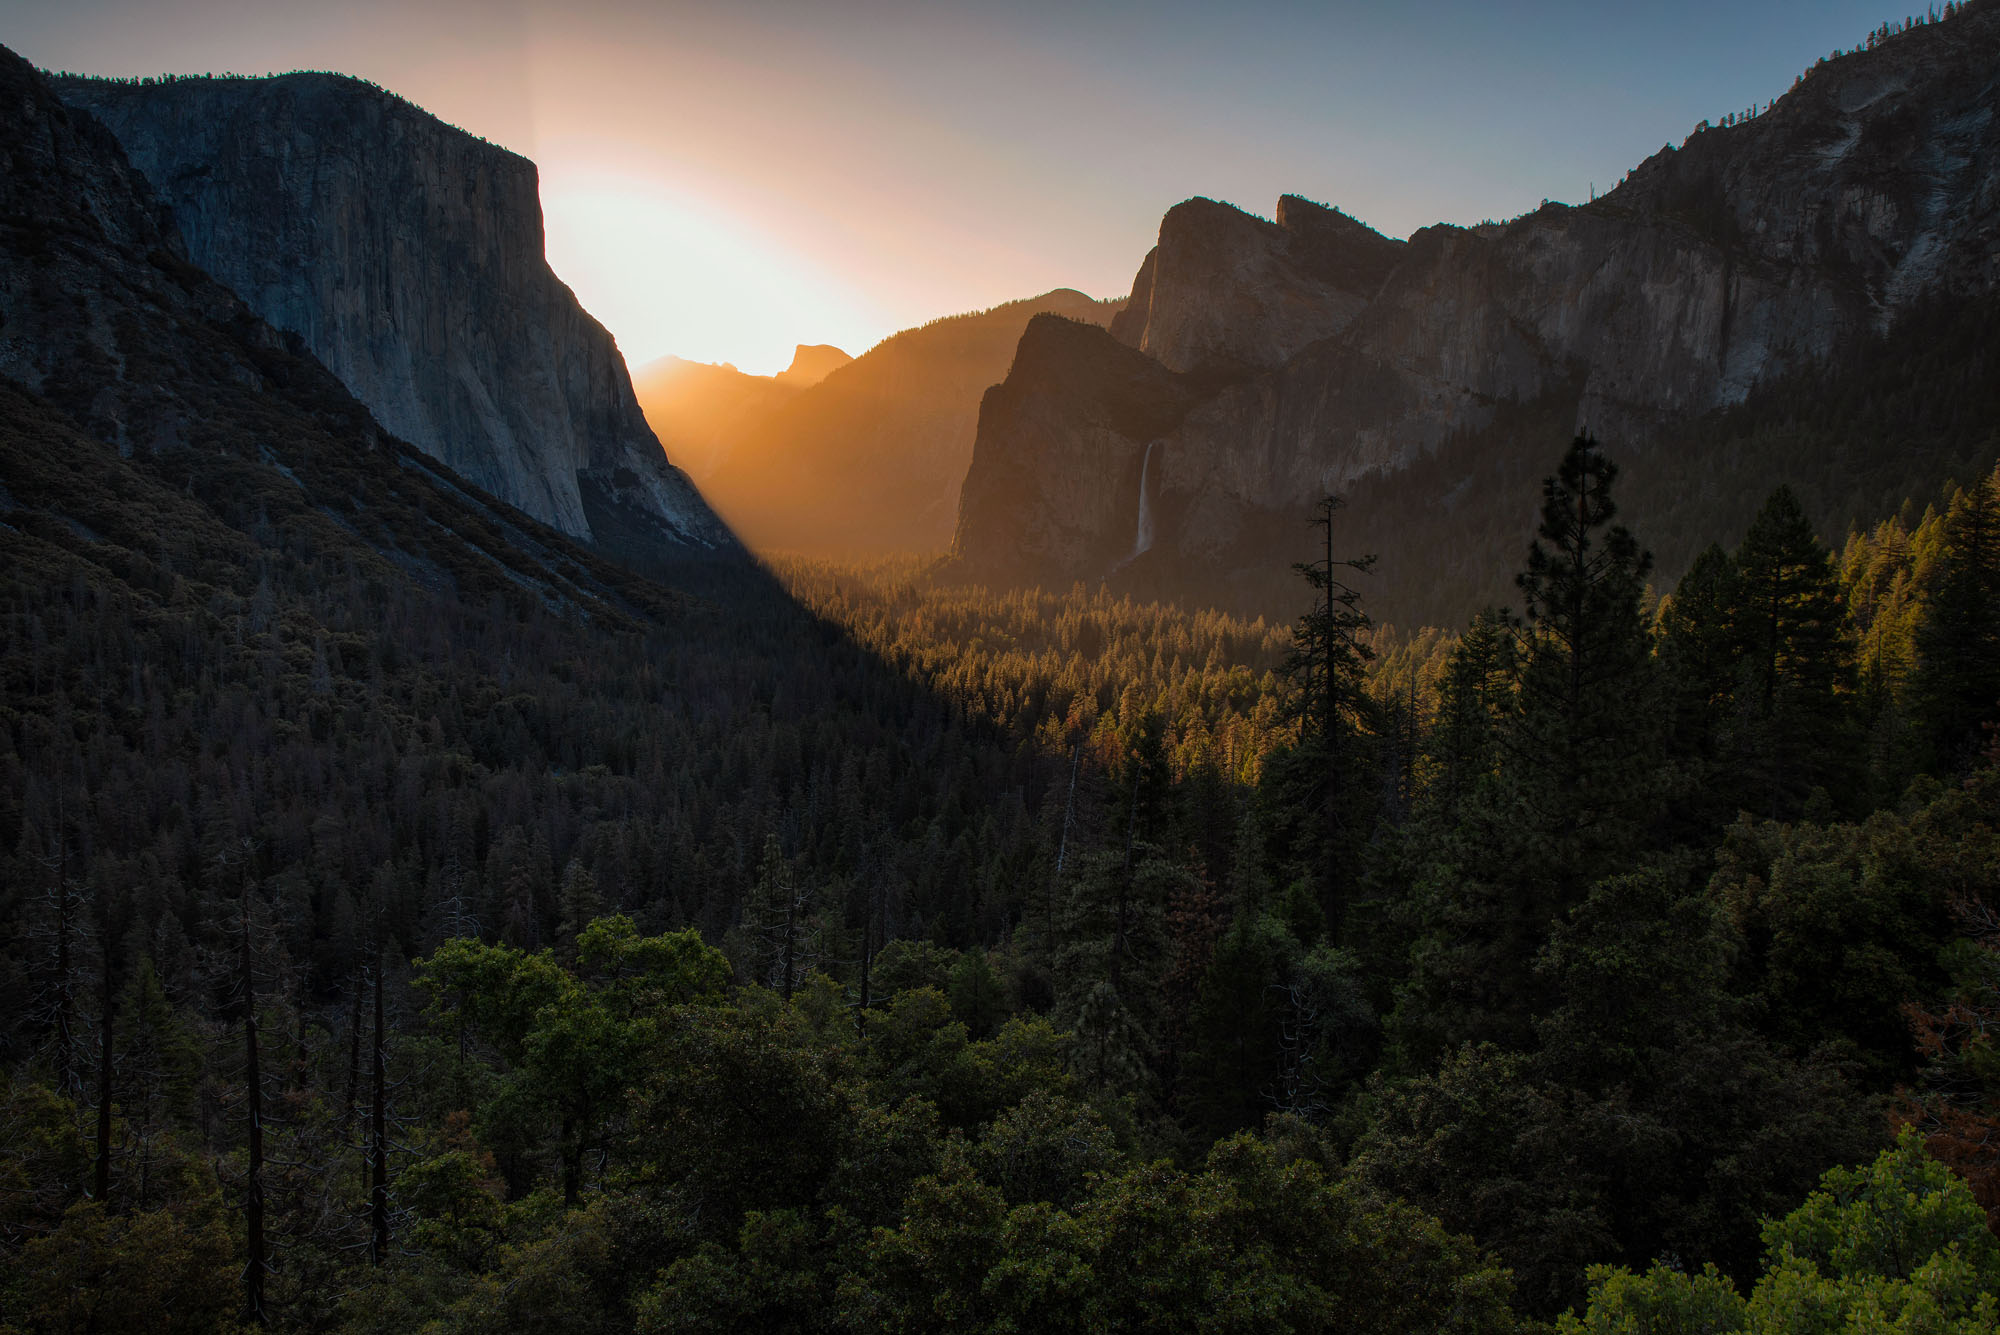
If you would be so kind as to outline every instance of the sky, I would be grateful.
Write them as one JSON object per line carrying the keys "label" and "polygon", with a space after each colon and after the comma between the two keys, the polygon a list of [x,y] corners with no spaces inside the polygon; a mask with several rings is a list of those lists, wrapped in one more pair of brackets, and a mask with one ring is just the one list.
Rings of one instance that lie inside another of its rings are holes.
{"label": "sky", "polygon": [[42,68],[107,75],[331,69],[364,77],[539,164],[550,264],[615,336],[632,366],[669,354],[769,374],[785,367],[796,343],[834,343],[855,354],[900,328],[1061,287],[1122,296],[1172,204],[1202,194],[1268,217],[1284,192],[1335,205],[1394,237],[1433,223],[1512,218],[1550,199],[1581,202],[1696,124],[1780,96],[1811,62],[1905,12],[1872,0],[1750,0],[1349,3],[1101,3],[728,0],[724,3],[612,0],[0,0],[0,41]]}

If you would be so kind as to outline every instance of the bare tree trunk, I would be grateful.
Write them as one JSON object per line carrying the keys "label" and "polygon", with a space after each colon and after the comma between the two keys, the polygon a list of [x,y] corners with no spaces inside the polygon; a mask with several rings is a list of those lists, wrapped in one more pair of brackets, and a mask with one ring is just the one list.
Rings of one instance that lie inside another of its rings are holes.
{"label": "bare tree trunk", "polygon": [[59,794],[57,808],[57,853],[55,883],[57,917],[56,1044],[56,1065],[62,1093],[67,1096],[77,1088],[72,1010],[73,995],[72,902],[69,883],[67,834],[63,826],[62,803]]}
{"label": "bare tree trunk", "polygon": [[862,1037],[866,1037],[866,1014],[871,1004],[870,985],[870,971],[873,949],[873,925],[875,913],[875,893],[872,881],[865,893],[865,902],[862,949],[859,980],[859,1005],[857,1009],[857,1034]]}
{"label": "bare tree trunk", "polygon": [[366,966],[357,959],[351,993],[349,1049],[343,1104],[342,1123],[343,1131],[352,1126],[356,1105],[361,1062],[362,996],[366,986]]}
{"label": "bare tree trunk", "polygon": [[1077,777],[1080,760],[1081,739],[1073,744],[1071,772],[1057,857],[1049,895],[1047,946],[1050,964],[1053,969],[1056,947],[1058,898],[1065,864],[1067,844],[1071,832]]}
{"label": "bare tree trunk", "polygon": [[799,896],[796,886],[786,884],[787,899],[782,956],[781,994],[786,1003],[792,999],[795,982],[796,920]]}
{"label": "bare tree trunk", "polygon": [[581,1160],[583,1150],[577,1117],[566,1115],[562,1118],[559,1134],[559,1150],[562,1161],[562,1179],[565,1208],[574,1209],[580,1198]]}
{"label": "bare tree trunk", "polygon": [[256,1325],[265,1325],[264,1290],[267,1264],[264,1229],[263,1164],[263,1131],[261,1115],[261,1080],[258,1057],[256,1008],[248,907],[248,887],[246,882],[241,903],[241,965],[243,982],[247,1101],[249,1121],[248,1158],[245,1197],[245,1211],[248,1258],[245,1271],[245,1303],[247,1320]]}
{"label": "bare tree trunk", "polygon": [[1137,807],[1139,799],[1140,774],[1135,769],[1132,782],[1132,794],[1129,806],[1127,846],[1116,899],[1114,934],[1109,964],[1108,980],[1115,994],[1120,987],[1123,961],[1127,951],[1128,937],[1128,910],[1133,881]]}
{"label": "bare tree trunk", "polygon": [[383,952],[378,939],[376,950],[373,1004],[373,1022],[370,1157],[371,1181],[371,1233],[370,1260],[377,1265],[386,1259],[389,1241],[386,1114],[386,1041],[383,992]]}
{"label": "bare tree trunk", "polygon": [[110,907],[110,890],[103,890],[100,906],[101,963],[100,1012],[100,1057],[97,1094],[96,1154],[93,1197],[101,1202],[107,1201],[109,1196],[112,1117],[114,1013],[112,938]]}

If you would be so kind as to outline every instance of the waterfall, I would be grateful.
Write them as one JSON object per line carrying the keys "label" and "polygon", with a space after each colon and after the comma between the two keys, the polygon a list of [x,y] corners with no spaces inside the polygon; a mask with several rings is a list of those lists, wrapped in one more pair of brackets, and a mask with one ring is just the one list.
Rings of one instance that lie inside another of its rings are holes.
{"label": "waterfall", "polygon": [[1156,440],[1148,444],[1142,465],[1138,503],[1137,522],[1134,547],[1128,561],[1149,550],[1152,545],[1154,536],[1149,481],[1150,466],[1154,451],[1159,442]]}

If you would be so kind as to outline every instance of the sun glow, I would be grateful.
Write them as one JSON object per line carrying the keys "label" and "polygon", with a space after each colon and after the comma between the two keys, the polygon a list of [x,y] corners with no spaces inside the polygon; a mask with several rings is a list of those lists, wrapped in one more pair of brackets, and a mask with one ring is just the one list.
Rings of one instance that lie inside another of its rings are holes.
{"label": "sun glow", "polygon": [[541,187],[549,263],[590,313],[615,334],[628,364],[636,367],[667,353],[694,360],[732,363],[745,372],[770,375],[788,366],[796,343],[833,343],[856,355],[893,330],[867,293],[809,263],[764,230],[704,200],[676,191],[664,182],[593,168],[565,169],[560,162],[543,161]]}

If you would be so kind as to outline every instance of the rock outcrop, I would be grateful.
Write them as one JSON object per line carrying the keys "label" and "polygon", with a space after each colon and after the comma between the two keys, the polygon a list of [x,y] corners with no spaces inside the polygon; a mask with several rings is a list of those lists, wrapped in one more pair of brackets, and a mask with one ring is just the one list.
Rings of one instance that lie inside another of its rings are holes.
{"label": "rock outcrop", "polygon": [[296,74],[267,79],[189,78],[143,83],[66,78],[57,85],[63,98],[104,121],[171,211],[193,261],[236,291],[261,318],[300,339],[394,433],[535,518],[587,540],[599,526],[647,534],[669,549],[730,550],[734,541],[681,473],[668,462],[639,409],[617,346],[546,265],[536,169],[531,162],[451,127],[378,88],[340,75]]}
{"label": "rock outcrop", "polygon": [[795,346],[794,358],[786,370],[778,373],[774,378],[779,383],[801,389],[817,384],[828,375],[855,359],[834,345],[810,345],[800,344]]}
{"label": "rock outcrop", "polygon": [[[1678,424],[1742,403],[1750,392],[1887,330],[1921,303],[2000,293],[2000,7],[1984,6],[1822,65],[1764,114],[1697,134],[1641,164],[1616,191],[1579,208],[1551,204],[1503,226],[1427,228],[1399,245],[1335,213],[1285,198],[1273,224],[1200,199],[1169,211],[1114,333],[1170,371],[1206,371],[1217,382],[1159,435],[1152,478],[1161,523],[1150,566],[1176,568],[1192,580],[1251,552],[1265,559],[1264,535],[1322,494],[1405,474],[1441,450],[1533,451],[1552,459],[1565,438],[1522,440],[1513,431],[1525,410],[1641,452]],[[1138,484],[1126,475],[1130,441],[1101,450],[1102,430],[1086,406],[1043,413],[1032,432],[999,415],[983,419],[954,544],[956,569],[973,577],[1058,583],[1105,576],[1116,541],[1079,539],[1038,549],[1032,570],[1004,534],[1047,530],[1056,514],[1102,513],[1128,532]],[[1009,399],[1053,401],[1032,379],[1050,374],[1045,359],[1021,359],[1004,389]],[[1123,501],[1079,499],[1107,488]]]}
{"label": "rock outcrop", "polygon": [[1278,367],[1311,343],[1341,333],[1366,306],[1396,264],[1403,247],[1344,214],[1293,196],[1280,198],[1273,223],[1200,197],[1174,207],[1162,220],[1158,243],[1139,269],[1128,304],[1111,326],[1114,335],[1177,371],[1244,372]]}
{"label": "rock outcrop", "polygon": [[1048,569],[1105,570],[1133,554],[1138,545],[1140,499],[1148,446],[1173,429],[1199,399],[1201,380],[1169,369],[1128,347],[1103,329],[1045,313],[1032,320],[1022,336],[1010,376],[986,392],[981,404],[976,450],[963,491],[986,502],[960,515],[959,543],[987,554],[986,574],[1008,582],[1029,580]]}

